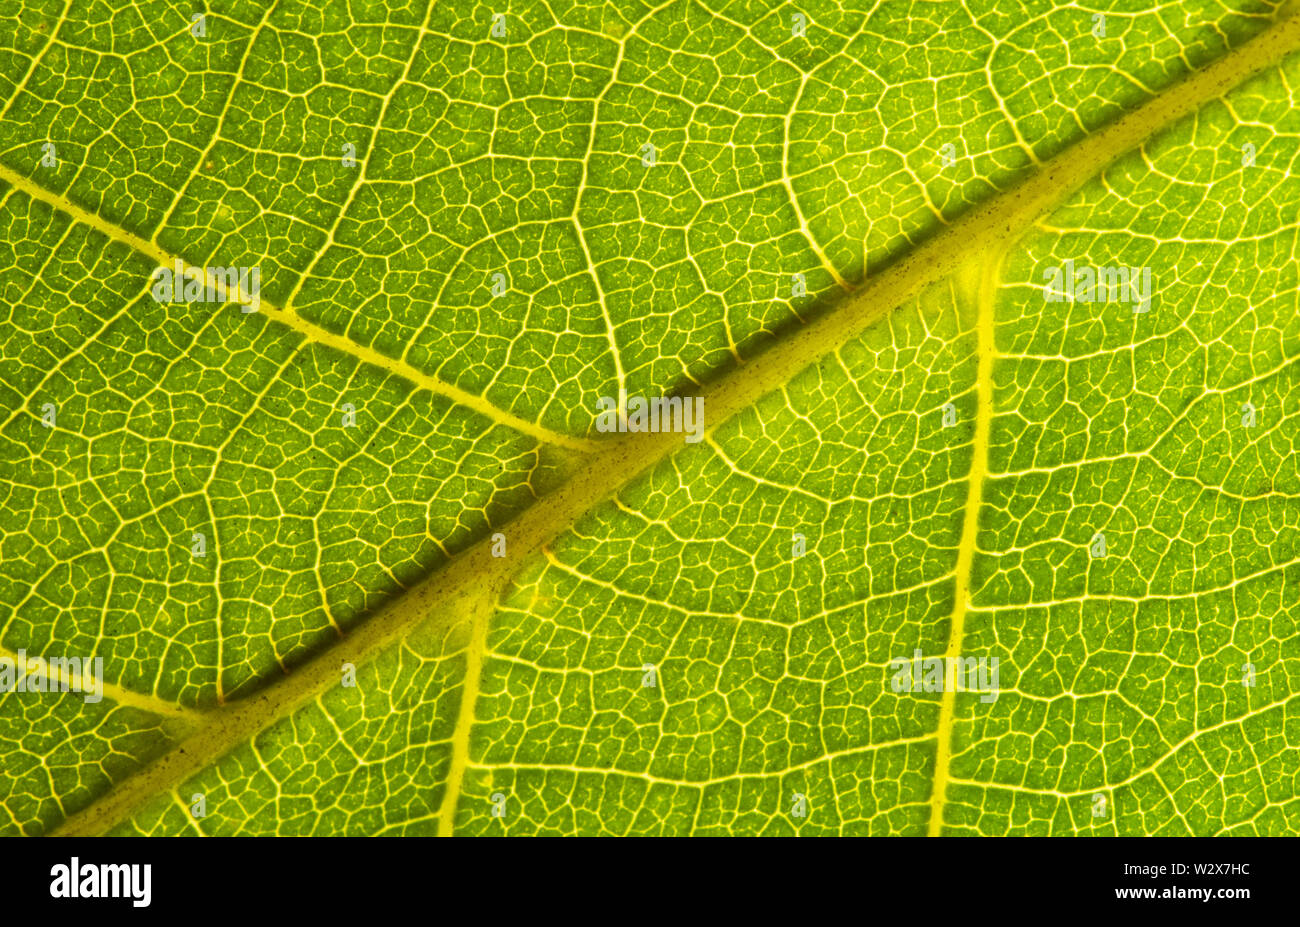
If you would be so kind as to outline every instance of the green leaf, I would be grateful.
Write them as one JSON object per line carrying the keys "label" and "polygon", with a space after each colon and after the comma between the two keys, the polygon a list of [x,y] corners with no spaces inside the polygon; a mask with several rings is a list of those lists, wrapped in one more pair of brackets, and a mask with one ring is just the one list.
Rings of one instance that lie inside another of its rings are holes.
{"label": "green leaf", "polygon": [[[102,657],[103,701],[42,689],[81,678],[41,669],[0,698],[0,832],[125,834],[794,833],[1284,834],[1300,829],[1295,763],[1300,669],[1300,328],[1295,277],[1300,20],[1269,3],[1104,4],[1095,11],[1051,3],[669,3],[459,8],[332,2],[213,3],[201,26],[167,3],[29,4],[0,25],[0,301],[9,313],[0,331],[0,656]],[[596,427],[600,399],[622,395],[704,397],[703,441],[670,432],[606,435]],[[247,282],[226,301],[157,301],[153,273],[178,262],[260,270],[257,312]],[[1061,266],[1149,271],[1149,306],[1117,289],[1104,300],[1045,301],[1046,271]],[[898,667],[918,654],[998,668],[984,688],[900,691]]]}

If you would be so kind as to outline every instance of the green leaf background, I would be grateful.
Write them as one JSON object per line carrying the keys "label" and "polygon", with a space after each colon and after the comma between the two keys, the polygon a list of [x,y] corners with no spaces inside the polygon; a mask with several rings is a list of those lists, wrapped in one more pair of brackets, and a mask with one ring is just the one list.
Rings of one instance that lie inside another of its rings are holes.
{"label": "green leaf background", "polygon": [[[187,6],[164,2],[0,2],[0,645],[5,653],[103,656],[106,696],[0,694],[0,834],[1283,834],[1300,832],[1300,318],[1298,299],[1300,22],[1271,2],[974,0],[415,3],[213,0],[198,38]],[[597,399],[619,393],[704,395],[706,440],[596,432]],[[179,257],[194,265],[261,267],[262,310],[151,299],[150,271]],[[1063,262],[1152,268],[1152,311],[1123,303],[1044,303],[1041,268]],[[999,658],[1001,695],[892,692],[889,660],[915,652]],[[208,556],[191,556],[191,533],[207,534]],[[1096,531],[1108,538],[1104,560],[1087,552]]]}

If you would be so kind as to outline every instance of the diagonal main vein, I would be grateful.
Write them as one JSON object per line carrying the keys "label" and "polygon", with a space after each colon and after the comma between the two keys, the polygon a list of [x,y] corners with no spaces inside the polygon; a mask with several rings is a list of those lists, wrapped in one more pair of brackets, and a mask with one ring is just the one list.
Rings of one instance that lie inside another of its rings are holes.
{"label": "diagonal main vein", "polygon": [[[886,268],[832,308],[702,389],[712,430],[842,345],[929,285],[959,270],[973,250],[1001,253],[1037,218],[1112,162],[1176,120],[1217,99],[1234,86],[1270,68],[1300,46],[1300,21],[1289,4],[1286,15],[1268,30],[1050,160],[1017,187],[965,214],[905,257]],[[339,661],[359,662],[423,623],[445,623],[505,586],[521,559],[536,551],[584,513],[681,446],[678,433],[635,433],[599,445],[566,483],[534,504],[503,529],[510,537],[511,559],[491,557],[491,539],[486,537],[371,616],[355,630],[295,670],[245,698],[207,713],[207,723],[163,756],[109,790],[100,800],[65,820],[55,834],[101,833],[125,818],[142,802],[179,784],[304,701],[316,698],[338,681]],[[102,230],[112,227],[1,166],[0,178]],[[356,355],[355,344],[333,335],[349,353]],[[457,725],[472,724],[473,717],[460,717]],[[381,365],[393,371],[392,361],[381,357]]]}

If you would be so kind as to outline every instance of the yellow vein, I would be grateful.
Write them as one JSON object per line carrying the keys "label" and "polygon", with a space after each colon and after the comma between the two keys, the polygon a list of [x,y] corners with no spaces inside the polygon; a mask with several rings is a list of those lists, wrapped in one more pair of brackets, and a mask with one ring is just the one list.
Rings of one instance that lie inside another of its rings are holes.
{"label": "yellow vein", "polygon": [[[972,567],[977,546],[978,520],[988,463],[989,440],[993,401],[994,331],[994,308],[1002,255],[985,254],[976,256],[971,266],[972,275],[982,273],[978,280],[976,336],[977,344],[976,405],[975,426],[962,531],[955,570],[956,586],[945,664],[950,665],[961,656],[965,619],[970,604]],[[952,728],[957,686],[947,686],[942,694],[937,730],[938,742],[930,806],[929,835],[935,836],[941,833],[951,754]]]}
{"label": "yellow vein", "polygon": [[[16,666],[16,677],[26,676],[39,677],[61,690],[66,683],[69,691],[81,693],[96,690],[102,683],[102,695],[115,703],[170,718],[183,720],[196,725],[202,722],[206,713],[195,709],[190,709],[154,696],[135,692],[110,682],[95,683],[88,679],[85,670],[84,657],[81,672],[75,673],[62,663],[51,672],[48,656],[24,652],[26,667],[20,659],[20,654],[0,646],[0,657],[14,662]],[[30,661],[38,659],[42,662],[35,664]]]}
{"label": "yellow vein", "polygon": [[[283,309],[260,299],[260,305],[271,320],[291,328],[312,343],[326,346],[406,380],[421,388],[443,396],[495,422],[530,436],[541,442],[577,450],[593,450],[599,443],[558,433],[508,412],[485,399],[421,371],[407,363],[390,357],[341,335],[333,333],[309,321],[290,309]],[[75,220],[90,227],[111,240],[126,246],[164,267],[171,267],[180,259],[148,241],[105,220],[101,217],[44,188],[0,163],[0,178],[32,198],[68,214]],[[237,287],[226,295],[229,303],[248,302],[247,297]],[[207,287],[216,290],[217,279],[204,268]]]}
{"label": "yellow vein", "polygon": [[585,153],[581,161],[582,167],[570,217],[576,231],[597,297],[601,308],[617,386],[619,417],[626,415],[626,374],[617,340],[616,326],[609,312],[608,301],[587,241],[587,232],[579,217],[582,199],[587,186],[591,156],[599,126],[599,112],[606,95],[618,82],[618,74],[623,62],[627,46],[641,25],[669,4],[665,3],[645,12],[618,41],[618,51],[608,80],[596,96],[592,106],[592,120],[589,127]]}
{"label": "yellow vein", "polygon": [[154,235],[154,240],[167,225],[180,202],[185,191],[200,173],[220,140],[222,128],[233,102],[238,94],[240,84],[252,50],[270,18],[277,2],[267,3],[262,18],[253,30],[243,52],[239,63],[232,73],[233,79],[221,111],[216,118],[212,139],[194,165],[193,169],[185,180],[178,182],[171,201],[166,210],[162,213],[163,219]]}
{"label": "yellow vein", "polygon": [[[26,71],[16,85],[8,100],[0,110],[0,119],[8,116],[13,104],[19,99],[31,77],[44,61],[46,55],[55,45],[57,35],[67,20],[72,4],[72,0],[65,0],[64,9],[39,50],[32,55],[30,63]],[[34,31],[29,28],[29,32]]]}
{"label": "yellow vein", "polygon": [[173,790],[171,794],[176,804],[180,808],[184,818],[196,834],[201,837],[206,837],[207,835],[198,825],[192,813],[190,808],[184,801],[179,794]]}
{"label": "yellow vein", "polygon": [[[828,256],[812,231],[805,216],[792,182],[789,165],[791,121],[802,99],[810,75],[802,72],[800,87],[796,93],[790,110],[783,119],[782,158],[782,173],[781,180],[801,231],[821,265],[833,279],[838,287],[847,292],[852,291],[853,287],[840,273]],[[866,273],[865,261],[861,272]]]}
{"label": "yellow vein", "polygon": [[465,655],[465,674],[458,714],[451,743],[452,755],[443,798],[438,817],[438,836],[449,836],[453,833],[463,780],[469,757],[470,735],[473,725],[478,697],[481,686],[481,672],[487,644],[487,627],[497,596],[490,594],[484,596],[473,609],[469,642]]}
{"label": "yellow vein", "polygon": [[301,288],[336,241],[335,236],[348,213],[358,192],[364,184],[377,139],[392,103],[402,85],[408,83],[411,70],[418,56],[421,44],[428,32],[435,7],[435,2],[428,2],[423,22],[418,33],[414,36],[410,53],[402,73],[394,82],[385,96],[365,147],[364,161],[357,170],[346,199],[340,208],[328,232],[326,241],[317,249],[316,255],[305,272],[300,275],[284,301],[287,308],[291,306]]}

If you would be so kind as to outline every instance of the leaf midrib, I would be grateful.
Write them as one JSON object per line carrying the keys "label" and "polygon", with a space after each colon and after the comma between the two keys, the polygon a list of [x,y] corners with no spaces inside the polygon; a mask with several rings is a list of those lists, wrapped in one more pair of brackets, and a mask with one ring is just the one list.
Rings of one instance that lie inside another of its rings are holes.
{"label": "leaf midrib", "polygon": [[[206,712],[203,726],[54,829],[54,835],[97,834],[109,829],[154,795],[168,791],[293,709],[337,684],[340,662],[362,662],[415,629],[469,622],[472,636],[484,633],[493,605],[523,560],[572,524],[574,520],[681,446],[679,434],[642,432],[609,441],[580,443],[588,455],[569,480],[504,526],[510,535],[513,560],[491,557],[491,538],[484,538],[366,619],[359,627],[288,674],[239,701]],[[745,364],[720,376],[700,389],[707,409],[707,434],[848,341],[932,283],[958,271],[973,250],[1002,253],[1041,216],[1123,154],[1135,148],[1166,127],[1274,65],[1300,46],[1300,19],[1289,2],[1272,27],[1049,160],[1017,186],[967,212],[814,319],[764,349]],[[512,416],[482,399],[317,326],[289,311],[272,310],[267,317],[330,347],[440,393],[548,443],[574,447],[573,440]],[[0,180],[153,259],[173,259],[159,248],[0,164]],[[466,768],[472,706],[460,714],[453,737],[453,767]],[[443,807],[453,811],[459,796],[459,778],[454,789],[449,779]],[[947,776],[947,762],[935,772],[936,791]],[[941,815],[941,795],[933,800]]]}

